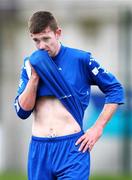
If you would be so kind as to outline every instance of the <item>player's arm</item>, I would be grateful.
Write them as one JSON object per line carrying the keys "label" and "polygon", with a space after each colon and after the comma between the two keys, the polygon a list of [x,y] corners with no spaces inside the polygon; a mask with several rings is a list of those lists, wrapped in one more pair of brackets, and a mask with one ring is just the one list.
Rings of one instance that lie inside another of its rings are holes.
{"label": "player's arm", "polygon": [[18,100],[21,107],[27,111],[29,111],[33,109],[36,101],[36,96],[37,90],[39,79],[38,75],[37,74],[33,68],[31,66],[31,69],[32,73],[30,78],[26,86],[26,87],[23,92],[19,97]]}
{"label": "player's arm", "polygon": [[39,81],[39,78],[37,74],[33,68],[32,68],[29,63],[28,66],[29,64],[28,68],[30,68],[31,72],[30,74],[28,71],[28,70],[25,65],[26,64],[24,61],[24,67],[22,69],[20,81],[20,84],[18,90],[18,94],[16,98],[15,97],[15,102],[14,104],[16,111],[17,114],[20,118],[25,119],[29,117],[33,110],[35,105],[37,90],[38,85]]}
{"label": "player's arm", "polygon": [[81,143],[80,148],[79,146],[79,151],[83,151],[84,152],[89,149],[91,151],[94,145],[101,136],[103,132],[103,130],[105,126],[111,118],[112,116],[115,112],[118,106],[118,104],[117,104],[111,103],[113,104],[105,104],[102,111],[99,116],[95,123],[92,127],[88,129],[84,135],[80,137],[76,143],[76,145]]}
{"label": "player's arm", "polygon": [[103,133],[103,130],[105,126],[115,112],[118,106],[119,105],[124,103],[124,94],[123,89],[121,85],[117,79],[112,74],[108,72],[104,69],[92,58],[88,63],[87,65],[88,67],[89,77],[91,81],[91,85],[97,85],[105,95],[105,103],[103,109],[94,125],[89,129],[86,132],[82,137],[80,137],[76,143],[77,144],[81,143],[79,150],[83,151],[84,153],[87,149],[91,150],[94,145]]}

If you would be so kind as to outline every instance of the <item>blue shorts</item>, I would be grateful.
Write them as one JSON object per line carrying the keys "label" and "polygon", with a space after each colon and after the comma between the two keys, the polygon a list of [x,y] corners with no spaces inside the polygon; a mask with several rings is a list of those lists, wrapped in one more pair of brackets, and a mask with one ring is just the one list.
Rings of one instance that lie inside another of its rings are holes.
{"label": "blue shorts", "polygon": [[90,166],[90,154],[88,151],[84,153],[78,151],[78,149],[80,145],[75,145],[75,143],[80,136],[84,134],[83,133],[81,130],[81,132],[65,136],[55,137],[49,138],[32,136],[31,142],[30,145],[28,161],[28,180],[81,180],[88,180],[89,178]]}

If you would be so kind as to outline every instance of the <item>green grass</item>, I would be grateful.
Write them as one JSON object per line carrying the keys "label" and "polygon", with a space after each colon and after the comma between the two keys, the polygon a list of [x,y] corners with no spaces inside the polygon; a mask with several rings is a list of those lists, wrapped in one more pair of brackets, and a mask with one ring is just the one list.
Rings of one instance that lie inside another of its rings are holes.
{"label": "green grass", "polygon": [[19,172],[3,172],[5,173],[1,173],[0,176],[0,180],[27,180],[26,174],[25,176],[23,173]]}
{"label": "green grass", "polygon": [[[0,175],[0,180],[27,180],[26,174],[25,176],[23,173],[17,172],[6,172],[1,174]],[[102,176],[100,175],[98,176],[91,176],[90,180],[132,180],[132,175],[131,177],[125,176],[114,176],[102,175]]]}
{"label": "green grass", "polygon": [[93,176],[89,179],[92,180],[132,180],[132,175],[131,177],[129,176],[116,176],[112,175],[114,176],[110,175],[101,175],[103,176],[100,175],[98,176]]}

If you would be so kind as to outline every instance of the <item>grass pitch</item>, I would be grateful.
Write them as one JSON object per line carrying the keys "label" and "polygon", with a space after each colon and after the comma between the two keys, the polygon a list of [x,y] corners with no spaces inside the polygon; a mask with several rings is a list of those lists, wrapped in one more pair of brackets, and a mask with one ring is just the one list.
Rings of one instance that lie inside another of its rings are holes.
{"label": "grass pitch", "polygon": [[[0,175],[0,180],[27,180],[27,178],[25,174],[20,172],[6,172],[1,174]],[[91,175],[90,180],[132,180],[132,176],[115,176],[103,175],[100,175],[96,176],[92,176]]]}

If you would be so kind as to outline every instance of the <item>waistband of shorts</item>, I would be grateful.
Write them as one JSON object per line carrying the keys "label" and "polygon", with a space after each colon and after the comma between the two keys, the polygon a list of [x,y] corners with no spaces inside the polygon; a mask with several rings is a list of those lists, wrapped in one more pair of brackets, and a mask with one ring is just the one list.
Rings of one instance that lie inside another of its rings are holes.
{"label": "waistband of shorts", "polygon": [[84,134],[84,131],[81,130],[80,132],[76,133],[63,136],[51,137],[41,137],[33,136],[32,135],[31,140],[41,142],[54,142],[58,141],[71,139],[75,139],[79,137]]}

